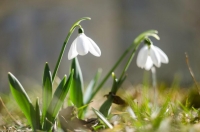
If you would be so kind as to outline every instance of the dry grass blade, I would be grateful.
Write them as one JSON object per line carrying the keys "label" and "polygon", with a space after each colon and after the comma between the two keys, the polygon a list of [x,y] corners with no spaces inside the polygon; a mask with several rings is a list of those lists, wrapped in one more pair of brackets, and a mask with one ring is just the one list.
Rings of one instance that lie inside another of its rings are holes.
{"label": "dry grass blade", "polygon": [[200,96],[200,89],[196,80],[193,72],[189,64],[189,59],[187,53],[185,53],[186,59],[186,63],[188,67],[190,73],[197,88],[199,94]]}
{"label": "dry grass blade", "polygon": [[10,113],[6,107],[2,99],[1,98],[0,96],[0,101],[2,105],[5,109],[8,114],[15,123],[20,126],[21,124],[16,121],[16,120]]}

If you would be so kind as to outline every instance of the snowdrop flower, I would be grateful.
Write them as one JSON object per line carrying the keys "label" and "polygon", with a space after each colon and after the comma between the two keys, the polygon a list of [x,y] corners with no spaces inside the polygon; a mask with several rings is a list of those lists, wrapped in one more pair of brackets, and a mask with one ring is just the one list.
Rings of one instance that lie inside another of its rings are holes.
{"label": "snowdrop flower", "polygon": [[168,61],[169,61],[167,56],[161,49],[156,46],[152,45],[154,44],[146,45],[145,43],[145,46],[141,48],[141,49],[138,54],[137,59],[137,66],[141,68],[145,68],[146,70],[150,70],[153,65],[153,64],[158,67],[162,66],[161,65],[161,63],[168,63]]}
{"label": "snowdrop flower", "polygon": [[83,29],[81,28],[79,28],[79,34],[78,36],[73,42],[68,53],[68,59],[70,60],[74,58],[78,55],[85,55],[89,52],[95,56],[99,57],[100,55],[101,57],[101,52],[99,48],[95,42],[90,38],[85,35]]}

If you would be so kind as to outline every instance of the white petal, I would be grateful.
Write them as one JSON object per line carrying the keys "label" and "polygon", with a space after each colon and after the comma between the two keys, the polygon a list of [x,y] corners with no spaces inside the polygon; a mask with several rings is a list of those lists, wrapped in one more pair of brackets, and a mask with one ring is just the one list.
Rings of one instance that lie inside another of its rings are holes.
{"label": "white petal", "polygon": [[90,42],[91,43],[88,43],[90,53],[91,53],[95,56],[99,56],[97,57],[101,56],[101,51],[97,45],[91,38],[87,37]]}
{"label": "white petal", "polygon": [[160,57],[162,63],[168,63],[169,61],[167,55],[159,48],[155,46],[154,47],[157,51],[159,53]]}
{"label": "white petal", "polygon": [[68,59],[70,60],[77,56],[78,54],[78,52],[76,50],[76,43],[77,39],[75,39],[72,44],[71,43],[70,49],[68,53]]}
{"label": "white petal", "polygon": [[86,34],[81,33],[77,38],[76,45],[76,49],[79,55],[84,55],[88,53],[89,49],[88,43],[90,43],[90,42],[85,35]]}
{"label": "white petal", "polygon": [[155,49],[153,45],[152,44],[149,50],[150,50],[150,55],[153,62],[157,67],[160,67],[161,63],[159,54],[156,49]]}
{"label": "white petal", "polygon": [[148,52],[148,48],[145,44],[145,46],[141,48],[139,52],[137,57],[137,61],[135,62],[137,62],[137,66],[143,68],[144,68],[146,63],[149,51]]}
{"label": "white petal", "polygon": [[153,64],[153,62],[150,56],[148,56],[145,66],[145,70],[150,70],[152,68]]}

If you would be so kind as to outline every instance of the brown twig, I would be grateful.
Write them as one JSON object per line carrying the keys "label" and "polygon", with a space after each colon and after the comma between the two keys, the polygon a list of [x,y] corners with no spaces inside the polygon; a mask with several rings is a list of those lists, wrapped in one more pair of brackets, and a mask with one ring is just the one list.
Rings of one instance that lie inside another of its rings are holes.
{"label": "brown twig", "polygon": [[199,94],[200,96],[200,89],[194,75],[194,73],[193,73],[191,68],[189,64],[189,59],[187,53],[185,53],[186,59],[186,63],[188,67],[190,73],[197,88]]}
{"label": "brown twig", "polygon": [[1,97],[0,96],[0,101],[2,105],[5,109],[8,114],[15,123],[20,126],[21,124],[16,121],[16,120],[10,113],[6,107]]}

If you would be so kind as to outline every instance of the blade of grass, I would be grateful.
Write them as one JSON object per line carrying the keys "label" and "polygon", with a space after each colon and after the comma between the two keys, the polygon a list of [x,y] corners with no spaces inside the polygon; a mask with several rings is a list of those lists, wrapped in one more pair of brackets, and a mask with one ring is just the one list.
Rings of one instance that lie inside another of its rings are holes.
{"label": "blade of grass", "polygon": [[167,110],[170,100],[170,97],[167,97],[167,98],[159,113],[153,122],[153,128],[157,129],[159,127],[162,120],[163,118],[164,120],[166,110]]}
{"label": "blade of grass", "polygon": [[111,129],[113,129],[113,127],[110,123],[104,116],[102,113],[97,110],[93,108],[92,109],[97,116]]}

